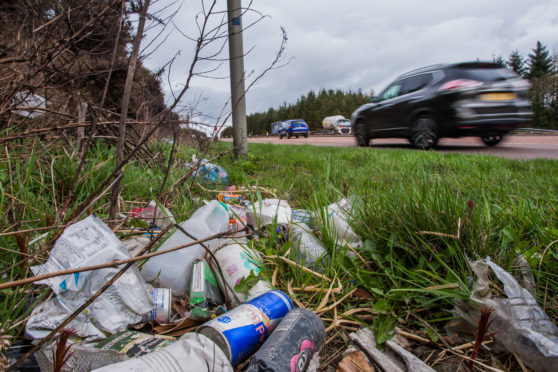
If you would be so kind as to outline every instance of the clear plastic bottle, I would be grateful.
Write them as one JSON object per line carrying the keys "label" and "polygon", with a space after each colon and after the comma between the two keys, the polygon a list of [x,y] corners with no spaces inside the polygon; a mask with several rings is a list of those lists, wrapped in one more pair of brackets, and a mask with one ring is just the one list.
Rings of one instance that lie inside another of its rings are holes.
{"label": "clear plastic bottle", "polygon": [[[204,258],[205,248],[198,244],[165,254],[153,257],[146,262],[141,271],[142,275],[147,282],[153,281],[152,285],[159,287],[171,288],[176,296],[185,296],[189,290],[192,267],[193,261]],[[222,204],[215,200],[198,209],[187,221],[180,224],[182,228],[197,239],[201,239],[227,230],[229,222],[228,210]],[[179,230],[174,230],[159,247],[157,251],[173,248],[194,241]],[[203,243],[210,248],[218,244],[217,239]]]}
{"label": "clear plastic bottle", "polygon": [[341,200],[328,206],[328,212],[330,224],[337,232],[337,239],[341,242],[347,242],[352,248],[361,247],[364,245],[358,236],[354,231],[348,222],[350,216],[352,211],[351,202],[346,199],[341,199]]}
{"label": "clear plastic bottle", "polygon": [[326,250],[322,245],[310,232],[311,230],[309,226],[303,223],[292,224],[292,237],[295,250],[295,257],[297,262],[300,263],[304,262],[305,265],[310,267],[315,265],[319,258],[326,254]]}

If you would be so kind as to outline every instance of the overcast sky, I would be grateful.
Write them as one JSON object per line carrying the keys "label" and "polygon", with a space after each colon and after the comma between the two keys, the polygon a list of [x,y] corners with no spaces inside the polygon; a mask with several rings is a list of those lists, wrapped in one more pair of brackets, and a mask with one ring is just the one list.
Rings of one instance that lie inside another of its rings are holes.
{"label": "overcast sky", "polygon": [[[245,69],[248,76],[247,85],[272,62],[281,44],[283,26],[288,37],[281,68],[269,71],[246,95],[247,113],[262,112],[286,102],[293,103],[311,90],[330,89],[373,91],[377,93],[399,74],[409,70],[437,63],[470,60],[491,60],[500,55],[506,59],[515,48],[526,58],[539,39],[553,53],[558,53],[558,0],[526,0],[396,0],[386,1],[364,0],[253,0],[251,8],[267,16],[244,32]],[[169,5],[164,14],[178,10],[172,21],[183,33],[175,32],[172,25],[164,31],[165,42],[144,61],[150,70],[157,70],[179,52],[168,77],[164,78],[167,100],[172,99],[171,88],[178,89],[184,82],[192,59],[193,43],[181,34],[196,37],[195,17],[200,8],[201,0],[193,0],[173,3],[169,0],[161,0],[152,7],[152,12]],[[230,90],[228,61],[201,63],[196,71],[219,68],[210,74],[211,78],[195,77],[192,81],[192,89],[181,102],[186,107],[196,106],[198,110],[212,117],[217,117],[226,103]],[[256,12],[244,15],[243,23],[245,27],[258,18]],[[226,0],[219,0],[216,10],[226,11]],[[212,25],[220,23],[222,15],[212,17]],[[227,58],[229,46],[225,45],[221,58]],[[244,8],[251,3],[246,0],[241,0]],[[152,29],[147,36],[154,37],[156,29]],[[205,119],[212,123],[216,119]]]}

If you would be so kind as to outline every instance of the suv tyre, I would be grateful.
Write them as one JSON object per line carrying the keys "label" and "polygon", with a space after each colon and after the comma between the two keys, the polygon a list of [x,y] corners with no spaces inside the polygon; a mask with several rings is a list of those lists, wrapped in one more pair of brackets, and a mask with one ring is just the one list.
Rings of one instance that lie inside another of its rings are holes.
{"label": "suv tyre", "polygon": [[361,121],[360,121],[356,123],[355,128],[355,134],[358,146],[362,147],[366,147],[369,146],[370,140],[370,138],[366,131],[365,124]]}
{"label": "suv tyre", "polygon": [[503,136],[504,135],[492,135],[490,136],[485,136],[481,137],[481,139],[485,145],[490,146],[494,146],[500,142],[502,140]]}
{"label": "suv tyre", "polygon": [[436,146],[438,141],[437,130],[437,125],[435,121],[432,117],[428,116],[422,116],[417,119],[414,126],[412,131],[413,131],[411,139],[412,144],[418,148],[425,150],[431,149]]}

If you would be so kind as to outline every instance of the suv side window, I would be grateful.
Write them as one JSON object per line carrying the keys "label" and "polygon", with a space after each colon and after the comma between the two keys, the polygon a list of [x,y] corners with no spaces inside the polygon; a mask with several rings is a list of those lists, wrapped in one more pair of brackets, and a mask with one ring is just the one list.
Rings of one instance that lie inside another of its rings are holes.
{"label": "suv side window", "polygon": [[423,74],[410,77],[402,80],[402,87],[400,95],[411,93],[419,90],[426,86],[433,78],[432,74],[428,73],[427,74]]}
{"label": "suv side window", "polygon": [[384,90],[380,96],[381,101],[393,98],[398,96],[400,93],[402,85],[401,81],[397,81]]}

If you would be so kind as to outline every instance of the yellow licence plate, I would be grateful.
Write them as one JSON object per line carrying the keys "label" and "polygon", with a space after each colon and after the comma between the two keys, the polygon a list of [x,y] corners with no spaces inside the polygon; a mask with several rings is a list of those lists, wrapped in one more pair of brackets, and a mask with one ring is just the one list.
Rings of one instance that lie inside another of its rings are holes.
{"label": "yellow licence plate", "polygon": [[481,94],[480,99],[486,101],[497,101],[512,100],[516,98],[516,97],[515,93],[484,93],[486,94]]}

